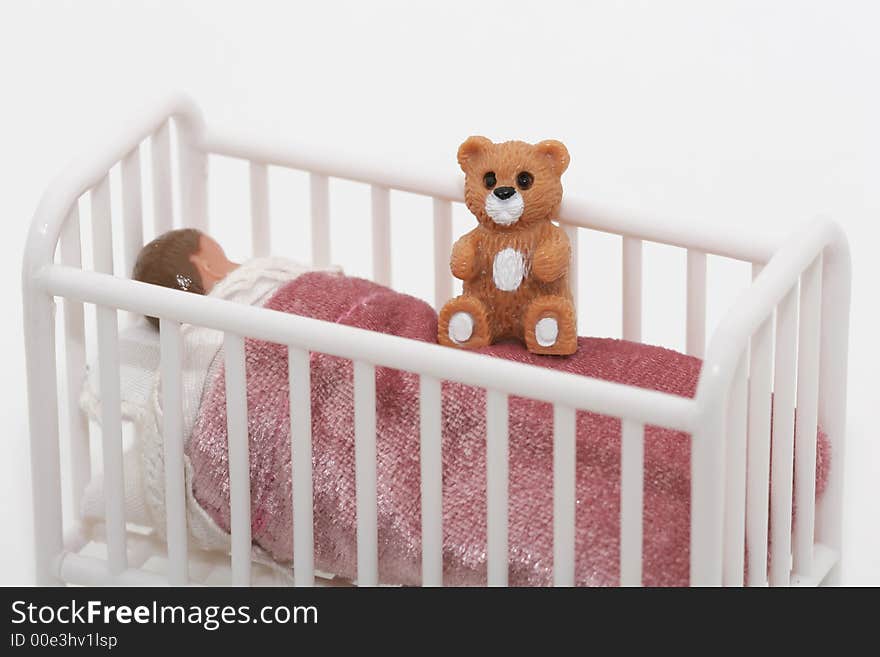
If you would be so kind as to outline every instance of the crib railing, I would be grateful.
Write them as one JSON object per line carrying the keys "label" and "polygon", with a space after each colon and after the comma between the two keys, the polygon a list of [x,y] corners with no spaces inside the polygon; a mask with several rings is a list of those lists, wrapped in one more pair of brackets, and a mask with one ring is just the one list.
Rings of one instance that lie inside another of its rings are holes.
{"label": "crib railing", "polygon": [[[253,307],[235,306],[213,298],[177,294],[172,290],[60,266],[49,266],[40,273],[39,283],[62,297],[140,313],[161,315],[166,331],[164,342],[173,345],[162,358],[163,388],[167,379],[174,391],[180,376],[180,362],[175,356],[180,321],[213,328],[226,333],[225,345],[233,549],[233,573],[236,582],[245,583],[250,563],[249,517],[245,404],[243,335],[290,346],[293,356],[290,367],[292,416],[295,420],[293,449],[305,452],[310,431],[308,413],[304,413],[308,375],[306,351],[316,351],[354,360],[356,483],[358,505],[359,583],[375,582],[375,404],[374,367],[381,366],[416,372],[421,376],[422,424],[432,427],[421,438],[433,447],[421,455],[424,469],[432,474],[421,485],[434,487],[424,499],[423,520],[436,533],[439,528],[439,442],[430,437],[439,433],[439,388],[440,380],[451,380],[487,389],[489,545],[490,582],[497,585],[506,582],[506,507],[507,399],[509,394],[554,403],[556,447],[569,446],[565,454],[557,450],[556,481],[566,480],[555,489],[556,508],[573,510],[574,409],[630,418],[641,425],[654,424],[691,432],[696,408],[694,400],[448,349],[392,336]],[[179,399],[167,395],[163,401],[172,411],[164,421],[166,460],[182,461],[182,439],[179,434]],[[118,572],[124,570],[125,524],[119,515],[107,514],[107,541],[111,554],[121,555],[109,565]],[[180,518],[185,501],[179,489],[168,486],[167,497],[170,523],[176,517],[179,524],[168,536],[185,536]],[[573,519],[558,513],[554,521],[557,536],[573,538]],[[122,496],[121,477],[108,478],[108,504]],[[310,482],[310,459],[298,458],[295,475]],[[116,435],[120,426],[118,413],[104,416],[108,435]],[[560,580],[573,581],[573,559],[569,568],[564,560],[557,563]],[[115,379],[102,377],[102,395],[117,383]],[[311,525],[294,516],[295,531],[305,531]],[[99,337],[115,348],[115,333]],[[111,459],[105,466],[121,470],[121,462]],[[310,518],[311,506],[299,510]],[[183,542],[173,552],[186,553]],[[306,536],[298,536],[296,542],[307,543]],[[109,447],[121,451],[121,441]],[[574,554],[570,543],[567,554]]]}
{"label": "crib railing", "polygon": [[[702,370],[696,400],[701,412],[700,429],[693,435],[692,506],[692,577],[739,586],[744,582],[744,544],[748,538],[748,584],[761,585],[768,583],[768,528],[771,524],[769,583],[775,587],[792,582],[817,583],[830,571],[830,581],[836,581],[840,554],[843,444],[844,435],[849,299],[849,254],[845,239],[834,222],[819,220],[782,246],[766,266],[754,265],[754,284],[733,307],[715,333]],[[816,504],[816,426],[821,426],[831,442],[831,461],[825,493]],[[725,435],[723,444],[706,437]],[[722,561],[707,557],[724,552]],[[793,529],[793,495],[797,511]]]}
{"label": "crib railing", "polygon": [[[375,426],[375,366],[414,371],[420,376],[423,585],[442,585],[442,502],[440,436],[440,381],[451,380],[487,389],[487,556],[489,585],[507,584],[508,451],[507,400],[513,394],[554,404],[554,583],[571,586],[575,580],[575,416],[582,409],[622,419],[620,584],[641,585],[644,426],[649,423],[692,434],[691,584],[743,584],[745,540],[749,543],[749,584],[765,584],[769,503],[773,529],[770,585],[790,583],[791,496],[797,490],[793,580],[818,581],[835,565],[840,553],[841,467],[832,468],[826,493],[814,514],[816,420],[832,439],[834,462],[842,461],[849,275],[845,241],[831,222],[820,222],[788,242],[612,213],[568,195],[559,215],[576,256],[580,227],[623,235],[623,338],[641,340],[643,240],[687,248],[687,352],[703,357],[706,328],[706,257],[713,253],[754,263],[753,285],[733,307],[711,340],[695,400],[495,359],[259,308],[238,306],[115,277],[108,170],[121,161],[124,265],[127,274],[143,241],[139,143],[151,139],[154,216],[172,218],[170,122],[177,124],[181,204],[184,224],[207,229],[207,155],[236,157],[249,163],[252,240],[255,255],[267,254],[271,242],[268,166],[285,167],[309,172],[313,262],[330,264],[329,177],[371,184],[373,278],[390,283],[390,191],[405,191],[433,198],[434,303],[439,307],[453,293],[447,258],[452,239],[452,203],[461,201],[461,181],[395,170],[257,140],[237,140],[205,131],[196,108],[179,99],[153,113],[103,155],[71,169],[44,197],[30,234],[23,268],[38,577],[41,583],[81,579],[85,583],[139,581],[138,564],[128,563],[124,509],[117,319],[118,309],[160,317],[169,584],[189,582],[180,386],[181,322],[224,331],[229,455],[233,584],[250,583],[251,551],[244,337],[288,345],[293,469],[294,581],[299,586],[314,582],[309,351],[351,358],[354,370],[358,584],[378,583]],[[105,477],[107,563],[92,562],[65,547],[62,537],[53,297],[64,298],[68,416],[75,504],[90,477],[88,428],[76,403],[85,363],[83,303],[95,303],[102,403],[102,446]],[[83,271],[76,199],[87,193],[91,200],[94,272]],[[792,449],[795,400],[798,408],[797,449]],[[156,232],[172,228],[170,219],[158,219]],[[773,470],[770,491],[771,418]],[[775,399],[770,411],[771,376]],[[61,263],[53,263],[57,244]]]}

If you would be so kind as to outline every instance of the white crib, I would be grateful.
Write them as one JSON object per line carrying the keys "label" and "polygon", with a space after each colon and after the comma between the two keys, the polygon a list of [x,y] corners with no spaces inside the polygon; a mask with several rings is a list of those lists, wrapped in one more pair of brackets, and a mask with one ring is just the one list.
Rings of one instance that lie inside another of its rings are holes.
{"label": "white crib", "polygon": [[[507,584],[507,397],[512,394],[554,403],[553,570],[556,585],[574,584],[575,411],[586,410],[622,418],[620,584],[642,583],[643,434],[646,423],[689,432],[692,442],[690,581],[694,585],[743,584],[748,544],[748,586],[836,583],[840,569],[850,264],[846,239],[834,222],[818,219],[787,239],[606,212],[568,190],[559,216],[576,252],[581,228],[622,236],[622,338],[639,341],[642,334],[642,252],[646,240],[687,250],[686,351],[705,360],[694,399],[567,374],[139,283],[126,278],[144,239],[140,144],[149,139],[154,216],[169,218],[156,232],[172,228],[173,172],[179,174],[179,201],[184,225],[208,229],[208,159],[216,154],[249,163],[253,253],[269,253],[269,166],[307,171],[310,177],[312,261],[318,265],[330,264],[329,178],[357,181],[371,186],[373,278],[389,284],[391,191],[400,190],[433,198],[433,259],[436,307],[453,295],[448,265],[454,203],[462,203],[462,179],[453,174],[437,177],[340,156],[231,137],[205,128],[198,108],[179,96],[149,112],[105,149],[70,167],[46,192],[32,222],[24,258],[23,281],[37,576],[38,584],[161,584],[212,583],[206,564],[224,568],[236,586],[260,583],[251,552],[244,346],[246,336],[288,345],[290,358],[294,505],[294,583],[314,584],[311,458],[311,440],[308,351],[322,352],[354,360],[358,585],[378,583],[374,368],[381,365],[420,374],[423,585],[442,585],[441,525],[440,380],[453,380],[487,389],[488,583]],[[200,555],[188,544],[180,392],[181,322],[224,331],[229,433],[232,556]],[[124,510],[117,311],[160,316],[167,513],[166,540],[134,530],[127,524]],[[97,528],[73,519],[63,531],[60,434],[69,440],[72,508],[76,509],[91,474],[89,427],[77,403],[85,368],[84,304],[95,304],[102,407],[101,438],[106,499],[105,522]],[[707,254],[750,262],[754,279],[706,342]],[[824,495],[815,502],[816,423],[830,436],[832,465]],[[83,269],[77,200],[90,196],[94,271]],[[57,381],[55,297],[63,299],[64,380]],[[110,170],[120,163],[122,217],[111,217]],[[66,431],[59,432],[59,392],[67,397]],[[158,574],[142,566],[157,553],[168,567]],[[114,261],[113,230],[122,231],[122,260]],[[107,544],[101,556],[87,555],[83,546],[94,541]],[[772,528],[769,578],[767,558],[768,527]],[[799,512],[792,523],[792,492]]]}

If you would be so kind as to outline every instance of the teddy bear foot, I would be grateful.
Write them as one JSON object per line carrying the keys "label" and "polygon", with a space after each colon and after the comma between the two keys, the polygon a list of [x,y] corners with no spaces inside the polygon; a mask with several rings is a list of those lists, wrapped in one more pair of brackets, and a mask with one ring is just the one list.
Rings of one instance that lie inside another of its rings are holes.
{"label": "teddy bear foot", "polygon": [[490,341],[488,320],[485,308],[481,301],[471,296],[463,295],[449,301],[442,309],[438,319],[438,342],[445,346],[470,349],[486,346]]}
{"label": "teddy bear foot", "polygon": [[531,353],[546,355],[572,355],[577,349],[577,336],[574,306],[571,301],[560,297],[539,297],[530,304],[524,316],[524,336],[527,348]]}
{"label": "teddy bear foot", "polygon": [[535,339],[538,345],[542,347],[551,347],[556,344],[559,332],[558,321],[552,317],[544,317],[536,323],[535,330]]}

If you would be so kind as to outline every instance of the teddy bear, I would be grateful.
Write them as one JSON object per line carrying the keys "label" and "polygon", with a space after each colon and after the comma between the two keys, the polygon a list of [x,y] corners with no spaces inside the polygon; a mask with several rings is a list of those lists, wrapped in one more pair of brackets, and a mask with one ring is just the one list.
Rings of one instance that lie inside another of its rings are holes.
{"label": "teddy bear", "polygon": [[471,349],[510,339],[522,341],[531,353],[562,356],[573,354],[577,348],[576,314],[569,282],[571,247],[566,233],[550,221],[556,217],[562,198],[561,177],[571,160],[566,147],[559,141],[547,140],[534,144],[517,141],[494,143],[486,137],[472,136],[460,145],[457,156],[465,177],[465,203],[478,221],[478,226],[455,242],[450,259],[451,273],[463,282],[463,294],[447,302],[439,313],[438,340],[442,345]]}

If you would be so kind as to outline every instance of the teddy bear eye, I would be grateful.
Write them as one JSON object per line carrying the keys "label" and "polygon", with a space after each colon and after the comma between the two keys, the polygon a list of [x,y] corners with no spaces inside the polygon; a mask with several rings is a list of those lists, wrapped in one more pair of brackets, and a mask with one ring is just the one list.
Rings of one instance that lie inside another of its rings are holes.
{"label": "teddy bear eye", "polygon": [[485,174],[483,179],[485,185],[487,189],[491,189],[495,187],[497,181],[495,173],[490,171]]}
{"label": "teddy bear eye", "polygon": [[534,179],[533,175],[527,171],[523,171],[518,174],[516,180],[517,184],[520,189],[525,190],[531,187],[533,183]]}

